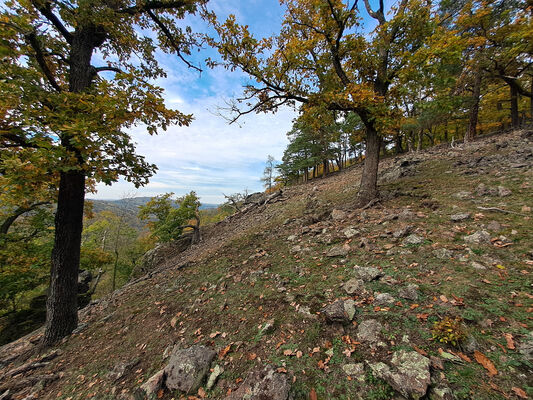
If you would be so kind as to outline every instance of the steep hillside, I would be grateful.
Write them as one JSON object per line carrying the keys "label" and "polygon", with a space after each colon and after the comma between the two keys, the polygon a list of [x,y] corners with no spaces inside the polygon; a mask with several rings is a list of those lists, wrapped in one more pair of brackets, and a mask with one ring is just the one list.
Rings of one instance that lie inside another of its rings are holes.
{"label": "steep hillside", "polygon": [[[533,261],[531,208],[533,200],[533,131],[521,131],[490,137],[454,148],[441,147],[382,161],[381,201],[361,211],[353,208],[361,171],[358,167],[284,191],[280,201],[258,206],[205,229],[202,243],[180,254],[165,253],[165,261],[149,274],[81,311],[80,329],[54,349],[39,355],[34,350],[40,331],[0,349],[0,399],[122,399],[145,398],[139,388],[153,390],[153,398],[182,399],[389,399],[393,398],[472,399],[527,398],[533,396],[533,338],[531,281]],[[203,376],[214,378],[221,372],[211,388]],[[188,387],[194,390],[186,395],[175,389]],[[165,371],[146,384],[148,379],[168,365]]]}

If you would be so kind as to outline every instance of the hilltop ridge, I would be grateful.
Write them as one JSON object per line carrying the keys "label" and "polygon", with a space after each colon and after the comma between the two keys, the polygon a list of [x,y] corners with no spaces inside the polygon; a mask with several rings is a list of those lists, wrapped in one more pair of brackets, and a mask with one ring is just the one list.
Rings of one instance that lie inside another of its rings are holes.
{"label": "hilltop ridge", "polygon": [[[202,242],[180,253],[167,245],[157,257],[162,260],[144,276],[81,310],[79,330],[45,354],[27,356],[41,335],[40,330],[0,349],[0,398],[27,399],[128,399],[148,397],[140,389],[152,390],[151,396],[166,399],[229,398],[276,399],[388,399],[392,398],[469,399],[527,398],[533,394],[528,378],[533,374],[533,341],[531,279],[533,262],[531,210],[533,195],[533,131],[524,130],[485,137],[453,148],[442,146],[385,159],[380,163],[381,200],[365,209],[354,208],[361,170],[358,165],[327,177],[284,189],[278,201],[260,205],[204,228]],[[185,350],[202,346],[212,360],[200,374],[199,388],[186,395],[171,384],[172,367]],[[163,371],[154,386],[146,385],[159,371]],[[212,388],[205,382],[214,375]]]}

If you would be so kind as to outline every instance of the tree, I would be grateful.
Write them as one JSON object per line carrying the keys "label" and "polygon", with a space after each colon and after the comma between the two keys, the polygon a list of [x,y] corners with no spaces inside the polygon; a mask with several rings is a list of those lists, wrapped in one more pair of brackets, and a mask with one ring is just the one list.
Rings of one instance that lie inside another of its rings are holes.
{"label": "tree", "polygon": [[[366,128],[366,157],[360,186],[358,203],[363,206],[377,197],[377,175],[381,137],[390,121],[391,99],[400,73],[408,66],[410,58],[423,44],[425,38],[431,33],[430,2],[418,0],[402,0],[392,11],[391,19],[387,20],[384,1],[380,0],[377,10],[372,8],[369,0],[364,0],[364,6],[371,18],[377,21],[378,26],[372,34],[368,35],[360,29],[358,1],[324,0],[281,0],[286,10],[281,32],[278,36],[258,40],[252,36],[247,27],[238,24],[233,15],[220,25],[212,15],[211,19],[221,38],[209,41],[219,49],[224,65],[231,69],[239,68],[256,81],[246,85],[244,96],[231,105],[230,110],[236,113],[232,121],[245,113],[275,111],[284,105],[303,104],[304,113],[318,109],[356,112]],[[239,102],[249,105],[241,110]]]}
{"label": "tree", "polygon": [[[201,240],[200,231],[200,216],[199,212],[200,202],[194,191],[190,193],[175,200],[172,199],[174,193],[168,193],[154,197],[147,203],[139,208],[139,218],[142,220],[148,220],[148,226],[152,234],[158,238],[161,242],[166,242],[177,239],[182,235],[184,229],[193,229],[192,244],[197,243]],[[195,224],[190,223],[191,219],[195,221]]]}
{"label": "tree", "polygon": [[271,191],[274,179],[273,172],[274,174],[275,164],[275,160],[273,156],[269,155],[268,155],[265,168],[261,180],[264,184],[266,189],[267,189],[267,193]]}
{"label": "tree", "polygon": [[[158,1],[104,0],[26,0],[5,2],[0,15],[2,30],[1,42],[0,84],[1,143],[3,148],[10,148],[14,159],[30,158],[36,161],[45,182],[52,182],[56,178],[58,193],[49,295],[47,302],[47,318],[43,343],[49,345],[70,333],[77,325],[76,285],[79,265],[84,199],[86,188],[99,181],[110,184],[121,176],[138,186],[146,183],[156,168],[136,153],[129,136],[123,129],[142,123],[151,135],[171,124],[188,125],[192,117],[165,107],[161,89],[147,81],[164,75],[155,58],[156,43],[164,51],[173,53],[186,62],[184,57],[196,43],[196,38],[189,29],[182,29],[174,22],[195,11],[202,0]],[[97,52],[105,62],[100,66],[93,65],[92,58]],[[142,33],[153,29],[157,31],[156,40]]]}

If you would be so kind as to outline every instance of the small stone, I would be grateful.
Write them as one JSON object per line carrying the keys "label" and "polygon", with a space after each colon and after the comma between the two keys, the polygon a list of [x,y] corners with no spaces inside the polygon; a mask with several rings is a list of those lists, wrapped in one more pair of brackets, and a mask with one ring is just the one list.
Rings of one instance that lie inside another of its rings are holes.
{"label": "small stone", "polygon": [[371,267],[358,267],[354,270],[359,279],[363,280],[365,282],[369,282],[374,280],[382,276],[383,276],[383,274],[379,269]]}
{"label": "small stone", "polygon": [[407,398],[417,400],[424,397],[431,382],[430,375],[430,360],[416,352],[412,351],[399,350],[393,354],[390,367],[386,364],[381,362],[377,363],[368,363],[375,376],[385,380],[397,391]]}
{"label": "small stone", "polygon": [[298,236],[296,235],[291,235],[286,239],[291,242],[297,240]]}
{"label": "small stone", "polygon": [[486,231],[476,231],[474,234],[470,235],[464,237],[464,241],[468,243],[475,244],[490,244],[491,237],[489,233]]}
{"label": "small stone", "polygon": [[278,373],[270,366],[258,368],[249,373],[239,388],[227,396],[224,400],[289,400],[290,385],[286,374]]}
{"label": "small stone", "polygon": [[164,370],[166,377],[165,386],[171,390],[178,390],[185,393],[192,393],[196,392],[202,383],[209,370],[210,364],[216,355],[215,351],[204,346],[193,346],[186,349],[177,350],[172,354],[168,364]]}
{"label": "small stone", "polygon": [[517,347],[518,351],[521,353],[525,360],[532,362],[533,360],[533,331],[530,331],[528,335],[522,339],[521,338],[520,342]]}
{"label": "small stone", "polygon": [[224,371],[224,369],[217,364],[213,369],[209,377],[206,385],[206,389],[208,390],[212,389],[218,378]]}
{"label": "small stone", "polygon": [[156,398],[158,392],[163,386],[163,382],[165,379],[165,370],[161,370],[155,374],[146,381],[140,388],[141,393],[139,393],[141,399],[149,399]]}
{"label": "small stone", "polygon": [[425,239],[415,234],[411,234],[404,239],[403,242],[404,245],[419,245],[424,243]]}
{"label": "small stone", "polygon": [[418,299],[418,285],[414,284],[410,284],[406,286],[399,289],[398,293],[399,297],[414,301]]}
{"label": "small stone", "polygon": [[362,294],[365,290],[364,284],[363,280],[353,278],[349,280],[343,285],[343,288],[349,296],[350,295]]}
{"label": "small stone", "polygon": [[342,246],[336,246],[331,248],[326,254],[327,257],[344,257],[348,255],[350,249],[349,245],[344,245]]}
{"label": "small stone", "polygon": [[486,267],[483,265],[477,262],[473,261],[471,264],[472,268],[476,269],[477,270],[486,270]]}
{"label": "small stone", "polygon": [[493,220],[489,222],[486,227],[487,229],[493,232],[499,232],[501,229],[501,224],[497,221]]}
{"label": "small stone", "polygon": [[503,186],[498,186],[498,196],[501,197],[506,197],[511,195],[512,194],[511,190],[508,189]]}
{"label": "small stone", "polygon": [[360,231],[352,227],[349,227],[343,231],[344,236],[348,239],[350,239],[360,234]]}
{"label": "small stone", "polygon": [[272,333],[274,331],[274,327],[275,321],[272,319],[263,324],[260,328],[259,331],[259,335],[263,335]]}
{"label": "small stone", "polygon": [[349,320],[353,320],[354,317],[356,312],[354,300],[350,299],[344,301],[344,310],[347,315]]}
{"label": "small stone", "polygon": [[352,363],[348,364],[344,364],[342,367],[343,371],[348,375],[357,378],[355,379],[361,382],[365,380],[364,366],[363,363]]}
{"label": "small stone", "polygon": [[362,342],[366,342],[375,343],[379,341],[379,336],[383,328],[380,322],[374,319],[370,319],[364,321],[359,324],[357,331],[357,336],[358,340]]}
{"label": "small stone", "polygon": [[406,236],[413,230],[413,226],[409,225],[408,225],[394,232],[393,233],[393,237],[396,238],[402,238]]}
{"label": "small stone", "polygon": [[336,221],[345,219],[347,215],[348,214],[344,211],[338,209],[334,209],[331,214],[333,220],[337,220]]}
{"label": "small stone", "polygon": [[449,259],[453,257],[453,252],[445,248],[438,248],[433,251],[433,253],[438,259],[445,260]]}
{"label": "small stone", "polygon": [[291,247],[290,252],[294,254],[300,252],[302,249],[300,245],[296,245]]}
{"label": "small stone", "polygon": [[476,195],[479,196],[484,196],[488,194],[489,192],[489,191],[486,185],[482,183],[481,183],[477,186],[476,191]]}
{"label": "small stone", "polygon": [[467,220],[471,218],[471,214],[469,213],[457,213],[459,214],[454,214],[450,216],[450,220],[453,222],[459,222]]}
{"label": "small stone", "polygon": [[374,295],[374,304],[378,305],[379,306],[386,306],[394,303],[395,299],[391,294],[387,293],[379,293]]}
{"label": "small stone", "polygon": [[347,301],[337,300],[327,306],[321,311],[324,315],[327,321],[331,323],[336,323],[334,322],[345,324],[350,323],[353,318],[355,314],[355,306],[353,300]]}
{"label": "small stone", "polygon": [[467,352],[472,353],[480,348],[479,344],[476,339],[472,336],[468,336],[464,345],[464,348]]}
{"label": "small stone", "polygon": [[455,194],[454,195],[457,199],[464,200],[470,198],[472,195],[472,193],[468,191],[462,191]]}

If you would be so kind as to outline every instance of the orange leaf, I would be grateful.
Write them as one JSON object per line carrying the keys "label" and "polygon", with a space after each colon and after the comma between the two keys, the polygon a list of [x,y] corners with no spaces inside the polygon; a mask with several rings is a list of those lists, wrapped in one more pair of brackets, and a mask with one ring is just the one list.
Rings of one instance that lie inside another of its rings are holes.
{"label": "orange leaf", "polygon": [[470,363],[471,362],[473,361],[467,356],[464,353],[460,352],[456,354],[458,355],[458,356],[465,361]]}
{"label": "orange leaf", "polygon": [[309,400],[317,400],[318,398],[317,399],[317,394],[314,388],[313,387],[310,391],[309,396]]}
{"label": "orange leaf", "polygon": [[200,387],[198,390],[198,396],[203,399],[204,398],[208,395],[207,394],[204,389]]}
{"label": "orange leaf", "polygon": [[505,333],[504,336],[506,340],[507,344],[507,348],[510,349],[514,350],[515,348],[515,347],[512,334],[508,333]]}
{"label": "orange leaf", "polygon": [[231,343],[229,344],[221,350],[220,351],[218,357],[219,355],[219,359],[223,359],[227,354],[230,351],[231,347]]}
{"label": "orange leaf", "polygon": [[484,367],[488,372],[490,377],[498,374],[498,372],[491,360],[486,357],[485,355],[480,352],[476,350],[474,353],[474,357],[478,363]]}
{"label": "orange leaf", "polygon": [[529,398],[528,397],[524,390],[521,389],[517,387],[512,387],[512,391],[519,397],[525,399]]}
{"label": "orange leaf", "polygon": [[164,394],[164,390],[162,389],[160,389],[157,393],[157,398],[160,399],[162,398]]}
{"label": "orange leaf", "polygon": [[414,350],[420,354],[427,357],[428,353],[422,349],[418,348],[417,346],[413,345]]}

